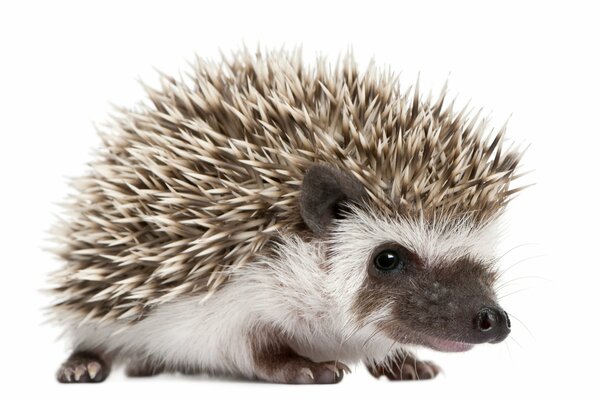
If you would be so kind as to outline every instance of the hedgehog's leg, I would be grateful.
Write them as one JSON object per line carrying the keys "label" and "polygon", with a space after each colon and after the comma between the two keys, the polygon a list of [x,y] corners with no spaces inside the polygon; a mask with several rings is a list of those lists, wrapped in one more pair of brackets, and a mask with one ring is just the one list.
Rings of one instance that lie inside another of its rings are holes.
{"label": "hedgehog's leg", "polygon": [[256,337],[252,338],[252,355],[254,363],[256,376],[260,379],[271,382],[278,383],[301,384],[327,384],[340,382],[345,372],[350,373],[349,367],[338,361],[315,362],[296,353],[281,337],[272,330],[266,330],[261,333],[260,338]]}
{"label": "hedgehog's leg", "polygon": [[156,362],[148,358],[134,358],[129,361],[126,368],[126,375],[130,377],[149,377],[157,375],[165,372],[165,368],[164,363]]}
{"label": "hedgehog's leg", "polygon": [[110,361],[93,352],[87,351],[76,351],[63,363],[57,372],[56,376],[58,381],[62,383],[95,383],[104,381],[108,376],[110,372]]}
{"label": "hedgehog's leg", "polygon": [[420,380],[431,379],[435,377],[441,372],[441,368],[432,362],[428,361],[421,361],[411,354],[399,352],[388,357],[383,362],[374,364],[370,363],[366,364],[368,370],[374,377],[379,378],[384,375],[391,380]]}

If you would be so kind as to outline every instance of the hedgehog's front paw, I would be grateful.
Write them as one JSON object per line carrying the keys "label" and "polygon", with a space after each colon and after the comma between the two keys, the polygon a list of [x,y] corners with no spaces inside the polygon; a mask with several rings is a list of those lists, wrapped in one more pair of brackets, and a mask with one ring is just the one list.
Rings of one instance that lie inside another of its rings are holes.
{"label": "hedgehog's front paw", "polygon": [[338,361],[315,362],[297,353],[285,342],[285,335],[273,327],[262,327],[262,330],[257,330],[257,334],[250,338],[252,356],[254,363],[254,377],[268,382],[292,384],[326,384],[337,383],[341,381],[345,373],[349,373],[350,369],[344,364]]}
{"label": "hedgehog's front paw", "polygon": [[435,377],[441,372],[441,368],[432,362],[428,361],[421,361],[410,355],[398,354],[382,363],[373,365],[367,365],[367,368],[374,377],[379,378],[384,375],[391,380],[420,380],[431,379]]}
{"label": "hedgehog's front paw", "polygon": [[317,363],[307,360],[295,360],[287,363],[285,367],[288,375],[287,383],[298,383],[305,384],[309,383],[326,384],[337,383],[341,381],[345,373],[350,373],[350,369],[345,364],[336,361],[332,361]]}
{"label": "hedgehog's front paw", "polygon": [[330,361],[317,363],[305,358],[300,357],[292,359],[286,360],[267,374],[260,374],[262,379],[276,383],[299,384],[328,384],[337,383],[341,381],[345,373],[349,373],[350,369],[344,364],[338,361]]}
{"label": "hedgehog's front paw", "polygon": [[57,372],[57,380],[62,383],[94,383],[104,381],[109,374],[110,366],[98,356],[92,353],[86,352],[76,352],[71,355],[61,366]]}

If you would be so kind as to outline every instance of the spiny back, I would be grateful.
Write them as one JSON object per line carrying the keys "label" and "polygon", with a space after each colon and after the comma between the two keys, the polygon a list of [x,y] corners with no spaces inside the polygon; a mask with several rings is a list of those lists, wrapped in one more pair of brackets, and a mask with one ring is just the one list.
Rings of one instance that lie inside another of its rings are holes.
{"label": "spiny back", "polygon": [[501,151],[504,128],[494,134],[485,134],[485,120],[469,116],[466,109],[456,113],[444,103],[444,92],[436,100],[420,98],[417,87],[402,93],[395,75],[377,70],[372,65],[361,75],[350,55],[333,68],[320,59],[312,69],[303,65],[298,51],[250,55],[246,50],[217,64],[198,60],[195,70],[186,80],[163,76],[161,90],[147,89],[151,102],[134,111],[123,110],[102,136],[103,144],[88,174],[74,181],[76,192],[69,205],[70,216],[60,229],[61,254],[67,266],[54,274],[55,291],[60,297],[54,308],[62,318],[139,320],[155,304],[216,288],[227,279],[227,272],[250,261],[279,231],[306,231],[298,210],[299,191],[305,170],[313,163],[326,163],[351,173],[364,184],[371,202],[379,212],[431,217],[437,214],[449,219],[467,216],[480,225],[497,216],[516,189],[508,189],[521,155],[514,151]]}

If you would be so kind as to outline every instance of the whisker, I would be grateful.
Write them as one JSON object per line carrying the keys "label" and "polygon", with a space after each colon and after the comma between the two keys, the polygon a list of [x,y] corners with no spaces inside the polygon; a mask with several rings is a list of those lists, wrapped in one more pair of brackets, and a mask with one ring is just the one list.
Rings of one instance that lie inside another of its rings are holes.
{"label": "whisker", "polygon": [[525,288],[508,293],[498,297],[498,300],[501,300],[509,296],[522,292],[527,290],[531,290],[532,288],[530,287],[526,287],[528,288]]}
{"label": "whisker", "polygon": [[[375,324],[379,322],[385,321],[385,317],[379,317],[361,325],[358,325],[352,329],[346,337],[341,340],[336,351],[335,364],[333,364],[337,366],[337,362],[342,351],[343,345],[349,342],[359,331],[365,327],[370,324]],[[383,330],[383,327],[376,331],[366,339],[361,348],[361,350],[366,346],[367,342],[377,334]],[[343,331],[352,322],[348,321],[343,325]]]}
{"label": "whisker", "polygon": [[512,355],[510,348],[508,344],[508,342],[504,342],[504,344],[506,348],[509,355],[509,357],[512,361],[513,360]]}
{"label": "whisker", "polygon": [[502,278],[506,273],[516,266],[526,261],[530,261],[530,260],[544,257],[547,255],[539,254],[541,255],[536,255],[527,257],[520,260],[514,263],[501,271],[500,272],[498,276],[498,279]]}
{"label": "whisker", "polygon": [[505,287],[517,281],[519,281],[525,279],[537,279],[542,280],[547,282],[551,282],[553,281],[549,279],[541,276],[528,275],[530,276],[522,276],[513,278],[507,281],[502,282],[501,284],[496,287],[496,290],[500,290]]}
{"label": "whisker", "polygon": [[[362,327],[361,326],[357,326],[351,331],[347,337],[341,339],[340,343],[339,343],[335,358],[335,367],[337,367],[337,363],[340,355],[341,354],[343,345],[349,341]],[[345,329],[350,323],[350,321],[346,321],[346,322],[343,326],[343,331],[345,331]]]}
{"label": "whisker", "polygon": [[526,330],[530,335],[534,340],[535,338],[535,337],[531,331],[529,329],[519,318],[512,314],[507,312],[507,313],[511,319],[513,319],[520,323]]}
{"label": "whisker", "polygon": [[386,328],[385,324],[385,317],[384,319],[383,317],[379,319],[372,322],[375,323],[380,322],[384,322],[381,326],[376,329],[373,333],[366,338],[362,346],[361,345],[361,350],[363,350],[368,343],[372,340],[373,340],[376,335],[380,333]]}
{"label": "whisker", "polygon": [[522,349],[524,349],[524,348],[514,337],[510,336],[509,335],[509,339],[510,339]]}
{"label": "whisker", "polygon": [[499,261],[507,255],[513,251],[520,248],[528,246],[536,245],[540,245],[540,243],[536,242],[532,242],[528,243],[525,243],[519,244],[506,251],[506,252],[499,256],[494,258],[494,261],[498,262]]}
{"label": "whisker", "polygon": [[403,357],[401,366],[400,367],[400,378],[402,381],[403,377],[402,375],[403,373],[403,368],[405,364],[406,360],[408,357],[408,355],[405,355],[405,357]]}

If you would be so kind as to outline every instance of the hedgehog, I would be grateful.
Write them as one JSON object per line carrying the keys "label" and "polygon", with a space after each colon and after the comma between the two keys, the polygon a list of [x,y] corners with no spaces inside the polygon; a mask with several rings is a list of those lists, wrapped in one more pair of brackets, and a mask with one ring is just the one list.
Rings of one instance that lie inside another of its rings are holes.
{"label": "hedgehog", "polygon": [[63,329],[71,354],[56,373],[59,383],[103,382],[115,364],[124,364],[128,376],[147,376],[163,373],[208,374],[279,383],[338,383],[350,370],[348,365],[363,363],[374,377],[395,380],[429,379],[441,372],[436,363],[418,360],[416,353],[421,347],[447,352],[464,352],[481,343],[500,343],[510,334],[510,317],[500,306],[495,290],[500,265],[495,252],[503,210],[523,187],[513,187],[524,150],[505,139],[506,124],[500,129],[488,129],[488,120],[467,106],[455,110],[455,101],[447,100],[447,83],[438,97],[420,95],[419,84],[401,89],[397,74],[372,63],[362,72],[350,52],[333,64],[321,56],[311,65],[304,64],[300,50],[254,51],[242,50],[213,61],[197,58],[188,74],[176,78],[160,73],[160,87],[144,86],[148,97],[133,108],[119,108],[99,131],[101,143],[85,175],[72,179],[73,192],[66,202],[64,218],[56,225],[56,251],[62,267],[50,274],[53,303],[47,308],[51,319]]}

